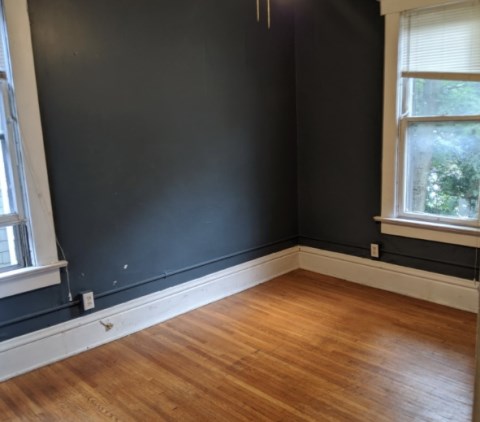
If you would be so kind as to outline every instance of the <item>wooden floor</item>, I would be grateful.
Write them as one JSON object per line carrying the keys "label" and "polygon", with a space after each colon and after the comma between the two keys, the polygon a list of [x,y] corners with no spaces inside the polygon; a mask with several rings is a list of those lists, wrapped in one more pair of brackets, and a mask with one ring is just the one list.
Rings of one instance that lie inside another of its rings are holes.
{"label": "wooden floor", "polygon": [[302,271],[297,271],[110,344],[0,384],[0,421],[7,421],[163,421],[402,421],[470,421],[473,389],[475,315]]}

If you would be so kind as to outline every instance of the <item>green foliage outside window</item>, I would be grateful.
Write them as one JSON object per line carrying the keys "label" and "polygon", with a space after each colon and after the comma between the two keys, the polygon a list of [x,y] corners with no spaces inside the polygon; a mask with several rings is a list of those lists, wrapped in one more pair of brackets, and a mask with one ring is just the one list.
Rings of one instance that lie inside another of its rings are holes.
{"label": "green foliage outside window", "polygon": [[[412,122],[409,127],[409,141],[411,145],[410,159],[419,174],[412,179],[412,189],[420,189],[422,194],[415,196],[411,207],[413,211],[437,215],[464,218],[478,218],[480,185],[480,121],[461,121],[453,119],[451,121],[435,122]],[[412,104],[411,115],[416,116],[467,116],[480,115],[480,83],[474,82],[414,79],[412,89]]]}

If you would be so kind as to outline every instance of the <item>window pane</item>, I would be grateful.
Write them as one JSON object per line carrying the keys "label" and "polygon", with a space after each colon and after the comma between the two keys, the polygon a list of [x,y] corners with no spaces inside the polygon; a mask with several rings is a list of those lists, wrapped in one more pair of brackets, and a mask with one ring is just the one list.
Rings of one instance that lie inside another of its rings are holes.
{"label": "window pane", "polygon": [[6,81],[0,79],[0,90],[1,94],[0,105],[0,215],[16,213],[17,211],[16,203],[15,186],[12,168],[13,162],[12,150],[13,142],[12,124],[7,122],[12,120],[9,107],[8,86]]}
{"label": "window pane", "polygon": [[12,184],[10,175],[11,173],[7,171],[8,165],[8,150],[6,144],[6,139],[0,128],[0,215],[9,214],[15,212],[12,206],[13,199],[12,190]]}
{"label": "window pane", "polygon": [[18,244],[18,227],[12,226],[9,226],[0,228],[0,271],[4,268],[18,265],[18,253],[16,248],[16,244]]}
{"label": "window pane", "polygon": [[480,175],[480,122],[460,122],[421,122],[410,123],[407,130],[406,161],[406,176],[405,197],[406,201],[405,212],[420,213],[464,219],[478,219]]}
{"label": "window pane", "polygon": [[413,116],[445,116],[454,115],[458,116],[467,115],[480,115],[480,82],[455,81],[441,80],[417,79],[411,79],[411,109],[409,114]]}

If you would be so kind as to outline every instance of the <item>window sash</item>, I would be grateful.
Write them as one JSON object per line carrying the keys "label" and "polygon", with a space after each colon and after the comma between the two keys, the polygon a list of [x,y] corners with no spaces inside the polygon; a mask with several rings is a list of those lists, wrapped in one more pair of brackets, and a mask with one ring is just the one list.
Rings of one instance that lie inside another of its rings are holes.
{"label": "window sash", "polygon": [[24,187],[25,181],[22,173],[20,169],[23,168],[21,160],[21,147],[20,136],[18,126],[18,121],[15,110],[15,103],[13,89],[7,80],[0,79],[0,90],[1,100],[5,111],[4,124],[6,132],[3,136],[4,140],[2,147],[5,159],[8,160],[9,168],[6,169],[11,186],[8,193],[11,197],[11,205],[12,213],[15,212],[24,219],[25,214],[25,206],[26,200]]}
{"label": "window sash", "polygon": [[0,215],[0,228],[11,225],[28,223],[26,222],[28,221],[24,218],[15,213],[11,213],[13,214],[8,214]]}
{"label": "window sash", "polygon": [[[30,249],[28,244],[27,229],[28,223],[24,213],[24,205],[25,201],[23,185],[25,183],[21,169],[21,155],[18,122],[16,116],[13,89],[9,82],[8,77],[8,71],[0,78],[1,124],[0,145],[4,168],[0,180],[1,188],[2,214],[0,214],[0,226],[7,238],[7,243],[2,243],[6,248],[4,252],[8,252],[9,259],[15,263],[0,266],[0,274],[24,267],[30,260]],[[3,70],[7,70],[8,62],[4,56],[4,66]],[[2,45],[7,45],[3,36]],[[3,53],[7,50],[4,46]]]}
{"label": "window sash", "polygon": [[[24,249],[27,247],[28,243],[27,227],[25,223],[21,223],[0,227],[7,230],[8,250],[10,259],[17,262],[12,263],[9,265],[0,266],[0,274],[7,273],[10,271],[21,269],[30,265],[28,259],[29,253]],[[13,239],[9,238],[13,235]],[[14,257],[11,257],[13,253]]]}
{"label": "window sash", "polygon": [[410,212],[406,210],[407,206],[407,182],[408,178],[407,167],[407,132],[409,124],[417,122],[433,123],[440,122],[480,122],[480,115],[475,116],[423,116],[419,117],[413,116],[404,116],[399,119],[398,168],[399,168],[397,180],[398,185],[396,203],[396,216],[400,218],[410,219],[420,221],[443,223],[456,226],[473,227],[480,227],[480,213],[478,219],[458,218],[424,213]]}
{"label": "window sash", "polygon": [[475,82],[480,82],[480,73],[471,73],[449,72],[442,72],[410,71],[401,71],[401,78],[423,79],[440,80],[464,81],[466,82],[470,81]]}
{"label": "window sash", "polygon": [[465,2],[460,4],[442,6],[431,4],[437,7],[403,11],[399,17],[398,24],[398,36],[397,99],[397,128],[398,132],[396,161],[397,167],[394,212],[396,217],[420,221],[449,224],[459,226],[480,227],[480,217],[475,219],[459,218],[407,211],[407,186],[409,176],[407,165],[407,130],[410,125],[416,122],[432,123],[441,122],[480,122],[480,115],[445,116],[439,115],[411,116],[413,96],[411,81],[416,79],[471,81],[480,81],[480,3]]}

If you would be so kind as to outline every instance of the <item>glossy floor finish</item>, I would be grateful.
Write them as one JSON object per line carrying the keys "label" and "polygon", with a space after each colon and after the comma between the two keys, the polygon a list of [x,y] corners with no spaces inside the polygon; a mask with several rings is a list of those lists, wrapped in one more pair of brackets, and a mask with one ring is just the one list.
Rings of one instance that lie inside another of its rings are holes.
{"label": "glossy floor finish", "polygon": [[475,315],[373,289],[300,270],[128,337],[9,381],[0,385],[0,421],[86,421],[109,420],[134,421],[420,421],[470,421],[471,415],[474,363]]}

